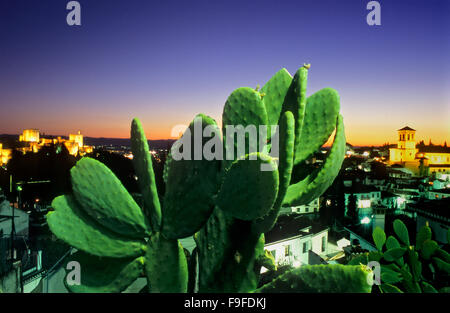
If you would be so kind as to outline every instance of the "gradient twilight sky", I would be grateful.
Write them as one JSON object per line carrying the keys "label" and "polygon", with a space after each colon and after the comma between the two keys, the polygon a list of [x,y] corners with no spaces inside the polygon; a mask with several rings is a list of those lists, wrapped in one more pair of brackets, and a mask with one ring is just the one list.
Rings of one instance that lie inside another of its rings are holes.
{"label": "gradient twilight sky", "polygon": [[131,118],[139,116],[150,139],[170,138],[171,128],[177,124],[188,124],[197,113],[206,113],[221,123],[222,109],[228,95],[237,87],[262,85],[280,68],[285,67],[293,74],[304,63],[310,63],[308,95],[326,86],[337,89],[341,97],[341,111],[345,120],[347,140],[354,145],[396,143],[396,130],[406,125],[417,129],[416,138],[441,143],[450,139],[450,0],[381,0],[381,26],[368,26],[366,22],[368,0],[258,0],[160,1],[138,0],[80,0],[82,26],[67,26],[66,20],[68,0],[0,0],[0,133],[18,134],[25,128],[37,128],[46,133],[64,135],[80,130],[86,136],[128,138]]}

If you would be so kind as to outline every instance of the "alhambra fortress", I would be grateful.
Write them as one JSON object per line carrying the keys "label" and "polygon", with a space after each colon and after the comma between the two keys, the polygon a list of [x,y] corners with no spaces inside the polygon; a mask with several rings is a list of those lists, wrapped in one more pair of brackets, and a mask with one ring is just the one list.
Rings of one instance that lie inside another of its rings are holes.
{"label": "alhambra fortress", "polygon": [[[75,156],[80,155],[80,156],[84,155],[93,151],[93,146],[84,145],[83,136],[79,130],[77,134],[69,134],[69,139],[65,139],[59,136],[55,138],[45,138],[41,137],[38,129],[26,129],[19,137],[19,141],[24,144],[21,148],[15,148],[23,153],[32,152],[37,153],[42,147],[51,145],[60,146],[64,145],[70,154]],[[12,149],[4,149],[2,144],[0,142],[0,166],[7,163],[12,156]]]}
{"label": "alhambra fortress", "polygon": [[398,130],[398,142],[396,147],[389,149],[389,165],[398,165],[411,171],[414,176],[426,176],[434,173],[449,174],[450,172],[450,150],[445,141],[444,145],[433,145],[431,142],[426,146],[422,140],[419,144],[416,144],[415,136],[416,130],[415,130],[407,126]]}

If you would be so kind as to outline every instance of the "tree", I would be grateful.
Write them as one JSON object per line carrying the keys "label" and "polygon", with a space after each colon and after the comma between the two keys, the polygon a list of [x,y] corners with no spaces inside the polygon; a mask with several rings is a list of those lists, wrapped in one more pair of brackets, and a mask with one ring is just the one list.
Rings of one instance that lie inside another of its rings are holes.
{"label": "tree", "polygon": [[355,195],[353,194],[352,193],[349,197],[348,201],[347,210],[347,216],[350,220],[350,223],[353,224],[357,224],[359,221],[358,215],[357,200]]}

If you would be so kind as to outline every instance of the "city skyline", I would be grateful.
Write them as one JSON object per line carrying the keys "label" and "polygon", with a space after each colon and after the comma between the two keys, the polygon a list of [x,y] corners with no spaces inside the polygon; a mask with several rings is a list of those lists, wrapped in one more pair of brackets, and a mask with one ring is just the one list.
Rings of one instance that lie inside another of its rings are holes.
{"label": "city skyline", "polygon": [[274,3],[267,1],[236,3],[232,1],[214,3],[202,1],[155,3],[136,1],[132,4],[118,1],[80,1],[82,8],[82,26],[67,26],[65,2],[40,1],[36,3],[8,0],[0,3],[0,38],[5,44],[0,51],[0,103],[2,110],[0,133],[18,134],[27,128],[38,128],[41,132],[54,135],[65,135],[81,130],[86,137],[129,138],[129,128],[133,117],[139,117],[150,139],[170,139],[170,130],[177,124],[187,125],[197,113],[205,113],[221,124],[221,110],[229,94],[238,87],[262,85],[278,70],[284,67],[293,74],[302,63],[311,63],[307,96],[325,87],[331,87],[339,91],[348,142],[354,145],[381,145],[386,142],[395,143],[398,129],[407,125],[417,130],[417,140],[442,144],[450,138],[449,54],[450,46],[449,4],[445,1],[381,1],[382,26],[366,25],[367,1],[302,1]]}

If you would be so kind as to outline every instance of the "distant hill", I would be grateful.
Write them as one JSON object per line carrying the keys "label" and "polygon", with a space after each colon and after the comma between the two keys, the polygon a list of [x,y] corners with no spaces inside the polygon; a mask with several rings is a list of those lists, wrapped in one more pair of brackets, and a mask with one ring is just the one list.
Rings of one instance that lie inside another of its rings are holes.
{"label": "distant hill", "polygon": [[[107,138],[99,137],[101,138],[88,137],[84,137],[84,142],[86,145],[101,146],[101,145],[106,146],[110,145],[115,146],[130,146],[130,139],[124,138]],[[153,149],[166,149],[170,148],[175,140],[171,139],[164,140],[148,140],[149,147]]]}

